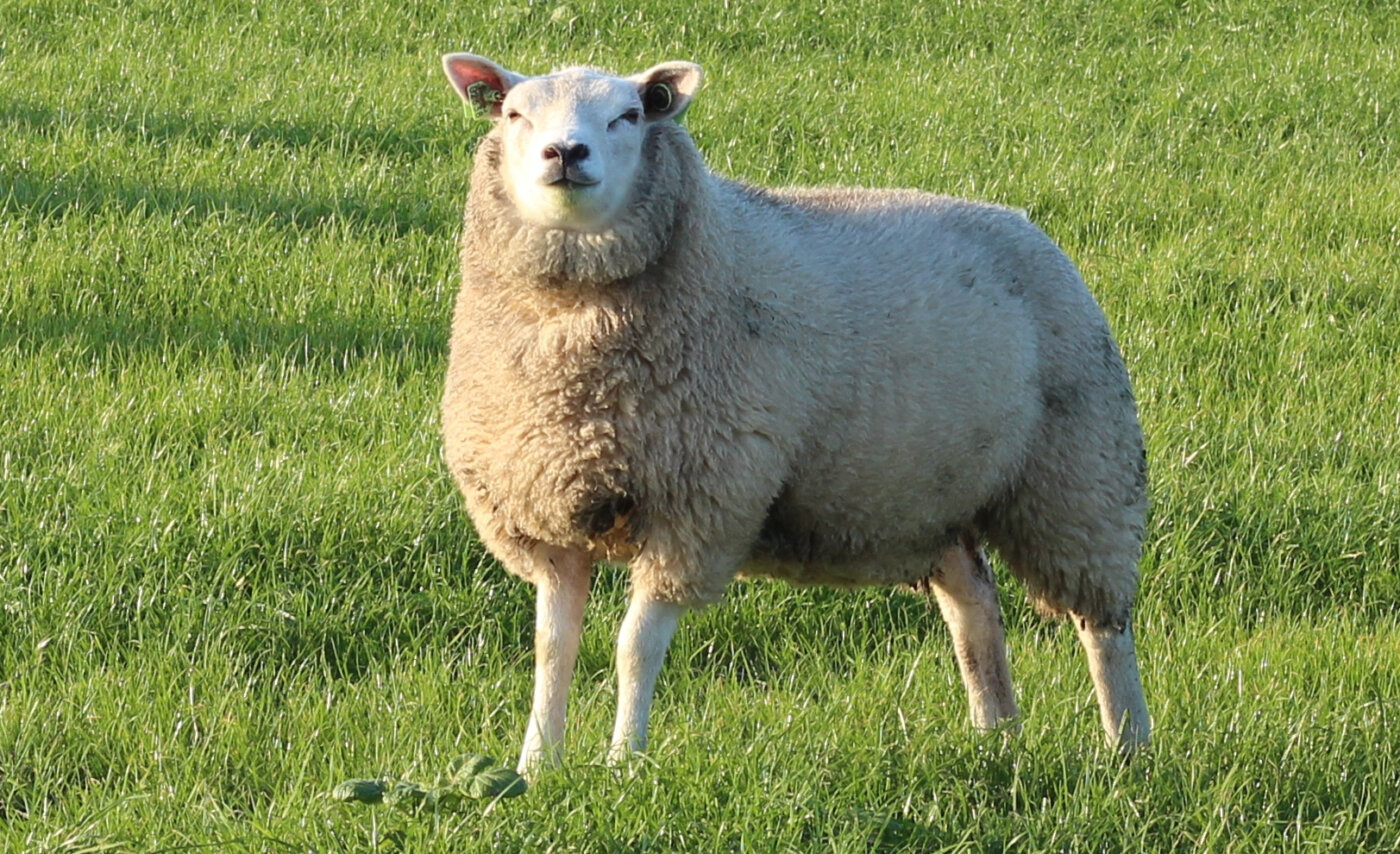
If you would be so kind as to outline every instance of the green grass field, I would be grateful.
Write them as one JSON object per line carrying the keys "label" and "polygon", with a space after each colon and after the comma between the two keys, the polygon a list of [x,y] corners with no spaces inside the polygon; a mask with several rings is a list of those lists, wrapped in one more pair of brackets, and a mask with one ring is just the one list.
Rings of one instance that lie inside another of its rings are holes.
{"label": "green grass field", "polygon": [[[0,0],[0,851],[1376,851],[1400,849],[1400,493],[1400,2],[1191,0],[872,2],[422,4],[270,2]],[[439,53],[470,48],[527,73],[583,62],[631,72],[667,58],[695,59],[709,75],[685,121],[717,171],[762,183],[909,185],[1021,206],[1074,256],[1109,315],[1133,373],[1149,443],[1153,503],[1137,626],[1156,745],[1127,765],[1103,748],[1084,660],[1068,627],[1037,620],[1009,576],[1002,585],[1025,731],[1015,737],[976,735],[937,610],[909,595],[736,584],[728,601],[684,622],[659,687],[650,760],[631,776],[601,766],[613,708],[611,644],[624,602],[625,574],[599,573],[571,704],[570,765],[489,811],[418,817],[332,802],[328,791],[348,776],[432,776],[455,755],[480,749],[513,760],[529,707],[532,595],[483,553],[440,460],[437,421],[461,207],[480,121],[468,117],[438,69]]]}

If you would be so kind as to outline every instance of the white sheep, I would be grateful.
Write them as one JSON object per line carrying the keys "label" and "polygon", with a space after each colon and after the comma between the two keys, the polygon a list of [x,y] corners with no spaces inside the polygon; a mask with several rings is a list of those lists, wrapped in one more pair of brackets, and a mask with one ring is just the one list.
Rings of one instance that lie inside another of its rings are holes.
{"label": "white sheep", "polygon": [[445,55],[446,73],[462,97],[495,120],[477,150],[461,243],[461,287],[454,318],[443,412],[445,456],[481,538],[508,570],[537,586],[535,688],[519,769],[525,773],[561,760],[565,707],[592,567],[597,560],[629,564],[632,593],[618,642],[619,706],[610,757],[644,748],[656,676],[683,610],[715,601],[740,571],[804,583],[908,585],[932,591],[950,628],[975,726],[989,728],[1017,717],[995,584],[981,544],[993,545],[1044,613],[1070,615],[1088,658],[1107,736],[1125,747],[1146,743],[1149,727],[1130,626],[1146,507],[1143,443],[1127,374],[1102,313],[1067,257],[1020,212],[908,190],[760,189],[709,173],[688,134],[676,123],[702,81],[698,65],[672,61],[625,79],[582,67],[526,78],[476,55]]}

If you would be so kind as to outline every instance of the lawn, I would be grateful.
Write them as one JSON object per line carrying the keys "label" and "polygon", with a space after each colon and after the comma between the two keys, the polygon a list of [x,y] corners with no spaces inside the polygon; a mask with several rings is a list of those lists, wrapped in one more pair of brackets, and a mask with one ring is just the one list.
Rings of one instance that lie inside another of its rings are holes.
{"label": "lawn", "polygon": [[[822,3],[600,2],[472,4],[0,0],[0,851],[1383,851],[1400,843],[1400,219],[1400,2],[1119,0]],[[758,183],[914,186],[1021,207],[1072,255],[1106,310],[1130,365],[1148,439],[1152,503],[1137,629],[1156,743],[1129,763],[1103,748],[1087,672],[1071,630],[1035,617],[1010,574],[999,571],[1024,725],[1019,736],[974,733],[945,630],[929,602],[887,589],[852,593],[750,582],[682,624],[657,694],[650,756],[629,774],[601,765],[614,707],[610,646],[625,602],[625,572],[599,571],[570,708],[570,763],[516,799],[458,814],[414,815],[334,802],[330,789],[351,776],[433,777],[456,755],[481,750],[510,761],[520,746],[530,694],[532,598],[477,542],[440,458],[437,422],[462,203],[480,121],[466,113],[439,70],[438,54],[467,48],[530,74],[581,62],[630,73],[668,58],[701,62],[708,81],[684,120],[716,171]]]}

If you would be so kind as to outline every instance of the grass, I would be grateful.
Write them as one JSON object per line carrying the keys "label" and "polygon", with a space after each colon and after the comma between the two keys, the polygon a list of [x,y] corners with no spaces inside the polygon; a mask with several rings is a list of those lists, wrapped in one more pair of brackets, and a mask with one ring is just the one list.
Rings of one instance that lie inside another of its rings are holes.
{"label": "grass", "polygon": [[[1017,3],[714,4],[518,3],[495,5],[126,2],[0,1],[0,682],[0,849],[20,851],[316,850],[1210,851],[1392,850],[1400,846],[1400,708],[1400,400],[1400,197],[1396,3],[1073,1],[1030,10]],[[436,66],[438,53],[467,47],[526,72],[585,61],[629,72],[664,58],[696,59],[710,75],[686,122],[718,171],[759,182],[915,186],[1022,206],[1072,254],[1106,309],[1131,366],[1148,436],[1153,505],[1138,626],[1157,741],[1150,755],[1124,765],[1101,748],[1087,677],[1071,632],[1033,617],[1011,581],[1002,585],[1026,730],[1016,738],[973,734],[944,629],[922,601],[881,590],[850,594],[751,583],[683,624],[661,682],[650,761],[630,777],[597,765],[612,715],[611,653],[626,577],[599,574],[571,709],[571,765],[488,814],[416,819],[335,805],[326,793],[347,776],[431,776],[459,752],[515,753],[528,707],[532,598],[481,550],[439,459],[436,414],[455,276],[454,244],[478,122],[466,118]]]}

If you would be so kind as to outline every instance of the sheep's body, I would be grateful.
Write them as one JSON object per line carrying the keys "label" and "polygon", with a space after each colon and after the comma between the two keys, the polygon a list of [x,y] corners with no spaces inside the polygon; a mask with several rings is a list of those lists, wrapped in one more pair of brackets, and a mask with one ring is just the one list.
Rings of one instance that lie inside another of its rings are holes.
{"label": "sheep's body", "polygon": [[[668,120],[645,127],[637,189],[602,232],[560,230],[523,221],[501,167],[508,150],[500,126],[482,141],[472,179],[444,408],[446,457],[482,538],[508,569],[541,586],[541,632],[560,621],[544,617],[547,590],[595,560],[630,564],[636,613],[623,631],[646,647],[655,608],[712,603],[740,570],[811,584],[933,584],[954,632],[976,719],[987,726],[1014,715],[993,588],[977,543],[984,537],[1002,553],[1044,611],[1073,613],[1093,659],[1092,633],[1126,638],[1145,511],[1142,443],[1127,376],[1103,317],[1070,261],[1018,211],[910,191],[754,189],[711,175],[685,132]],[[1135,697],[1104,705],[1105,725],[1147,738],[1140,686]],[[616,749],[642,743],[650,684],[640,710],[620,713]],[[554,749],[549,726],[534,720],[521,765],[527,769]],[[536,715],[563,715],[559,697],[542,710],[538,680]]]}

